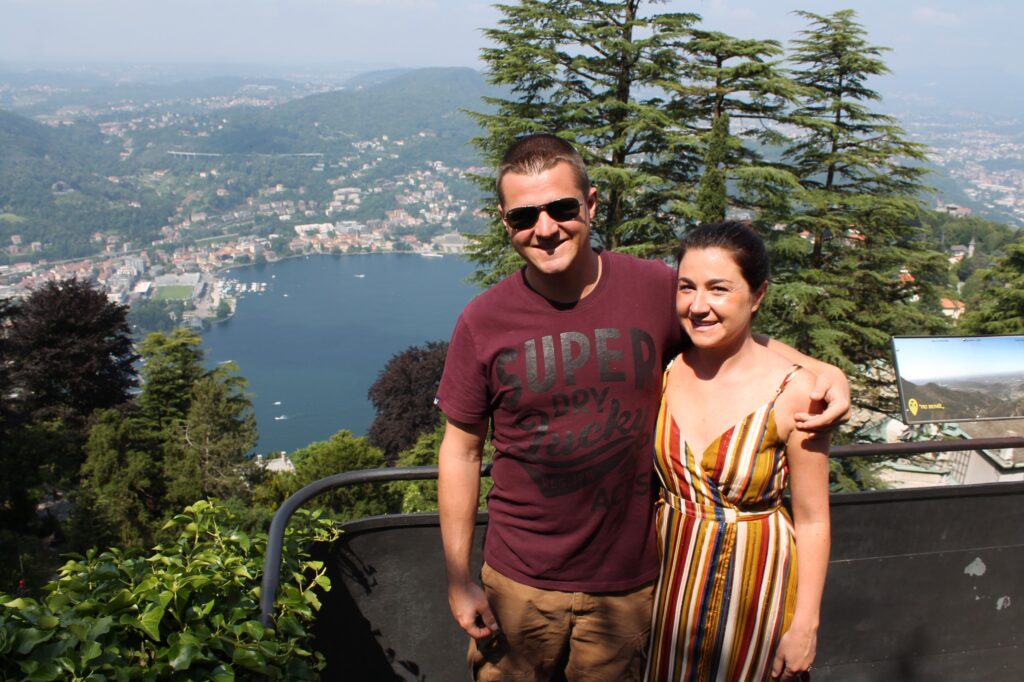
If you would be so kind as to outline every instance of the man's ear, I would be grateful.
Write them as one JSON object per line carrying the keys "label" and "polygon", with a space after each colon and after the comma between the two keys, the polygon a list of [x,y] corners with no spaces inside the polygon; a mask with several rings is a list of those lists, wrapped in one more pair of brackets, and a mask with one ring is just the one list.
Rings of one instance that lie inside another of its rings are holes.
{"label": "man's ear", "polygon": [[506,232],[510,239],[511,239],[514,234],[514,232],[504,219],[504,211],[503,206],[499,203],[498,209],[499,217]]}

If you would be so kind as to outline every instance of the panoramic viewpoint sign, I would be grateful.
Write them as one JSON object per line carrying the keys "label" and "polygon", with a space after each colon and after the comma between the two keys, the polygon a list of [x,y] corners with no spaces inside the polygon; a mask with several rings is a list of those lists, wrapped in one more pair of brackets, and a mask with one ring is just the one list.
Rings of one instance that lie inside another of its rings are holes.
{"label": "panoramic viewpoint sign", "polygon": [[1024,336],[1020,335],[973,337],[893,337],[893,351],[904,422],[908,424],[957,421],[973,421],[1016,418],[1024,418]]}

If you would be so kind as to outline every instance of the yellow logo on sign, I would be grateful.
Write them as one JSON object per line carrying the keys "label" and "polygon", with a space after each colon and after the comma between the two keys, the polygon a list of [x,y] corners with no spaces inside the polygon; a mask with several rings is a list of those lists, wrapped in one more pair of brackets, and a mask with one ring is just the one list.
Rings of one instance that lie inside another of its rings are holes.
{"label": "yellow logo on sign", "polygon": [[916,416],[918,412],[919,408],[919,404],[917,400],[912,398],[908,401],[907,405],[912,415]]}

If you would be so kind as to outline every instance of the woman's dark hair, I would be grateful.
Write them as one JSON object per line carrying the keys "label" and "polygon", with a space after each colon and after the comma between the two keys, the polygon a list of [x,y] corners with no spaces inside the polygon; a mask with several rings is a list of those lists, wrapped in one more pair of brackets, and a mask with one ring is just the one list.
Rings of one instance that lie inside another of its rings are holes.
{"label": "woman's dark hair", "polygon": [[749,222],[727,220],[719,222],[704,224],[690,230],[685,233],[676,249],[676,265],[680,263],[688,250],[695,249],[720,248],[731,253],[751,291],[755,291],[769,279],[769,256],[763,240]]}

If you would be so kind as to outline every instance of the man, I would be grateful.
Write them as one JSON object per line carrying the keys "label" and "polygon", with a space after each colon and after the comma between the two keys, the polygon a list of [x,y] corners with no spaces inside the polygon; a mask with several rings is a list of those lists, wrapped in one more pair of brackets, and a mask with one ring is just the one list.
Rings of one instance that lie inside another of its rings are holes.
{"label": "man", "polygon": [[[473,300],[462,313],[453,332],[437,400],[448,420],[439,455],[439,503],[451,609],[458,623],[472,638],[468,660],[476,679],[548,680],[559,670],[570,680],[639,680],[642,674],[650,623],[653,582],[657,576],[651,446],[664,357],[680,340],[680,325],[675,313],[675,274],[665,264],[592,249],[589,228],[598,201],[581,157],[567,142],[544,133],[519,139],[507,152],[497,175],[499,210],[513,246],[526,266]],[[495,451],[481,587],[469,572],[483,444],[491,423]],[[829,393],[829,410],[806,424],[811,428],[830,424],[846,412],[849,402],[845,378],[836,370],[777,343],[772,345],[828,377],[816,387]]]}

